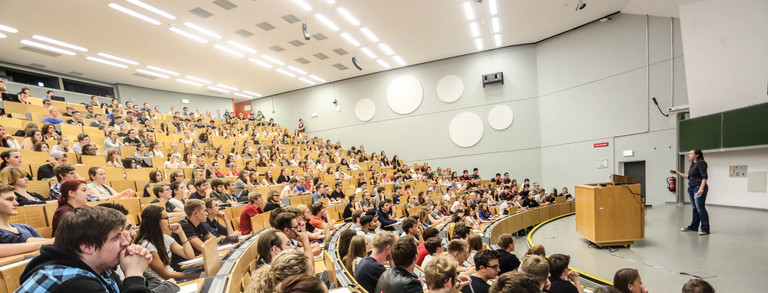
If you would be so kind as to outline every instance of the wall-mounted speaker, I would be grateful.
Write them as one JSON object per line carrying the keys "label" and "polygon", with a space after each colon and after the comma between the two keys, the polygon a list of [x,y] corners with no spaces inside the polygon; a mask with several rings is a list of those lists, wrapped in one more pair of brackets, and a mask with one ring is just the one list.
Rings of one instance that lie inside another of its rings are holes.
{"label": "wall-mounted speaker", "polygon": [[494,73],[482,75],[482,81],[484,89],[487,84],[498,83],[500,82],[503,86],[504,83],[503,72],[496,72],[498,73]]}
{"label": "wall-mounted speaker", "polygon": [[359,70],[362,71],[363,69],[359,63],[358,64],[357,58],[353,56],[352,58],[352,62],[355,67]]}

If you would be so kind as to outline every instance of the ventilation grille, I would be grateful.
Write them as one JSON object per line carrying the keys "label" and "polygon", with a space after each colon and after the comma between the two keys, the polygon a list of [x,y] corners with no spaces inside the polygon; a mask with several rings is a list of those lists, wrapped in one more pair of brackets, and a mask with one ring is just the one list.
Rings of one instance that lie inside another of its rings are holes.
{"label": "ventilation grille", "polygon": [[325,60],[330,58],[326,55],[322,53],[319,53],[312,55],[320,60]]}
{"label": "ventilation grille", "polygon": [[285,49],[279,46],[275,45],[276,46],[269,47],[269,49],[275,52],[281,52],[285,50]]}
{"label": "ventilation grille", "polygon": [[346,55],[349,54],[348,52],[341,48],[336,48],[338,49],[334,49],[333,52],[334,52],[340,56]]}
{"label": "ventilation grille", "polygon": [[253,36],[254,34],[244,29],[241,29],[234,32],[234,33],[244,38],[247,38]]}
{"label": "ventilation grille", "polygon": [[206,92],[217,95],[221,95],[225,93],[223,93],[218,91],[211,90],[210,90],[206,91]]}
{"label": "ventilation grille", "polygon": [[39,68],[45,68],[46,66],[47,65],[36,63],[33,63],[29,64],[29,66]]}
{"label": "ventilation grille", "polygon": [[271,24],[267,22],[263,22],[256,25],[256,26],[264,30],[265,31],[269,31],[275,29],[276,27]]}
{"label": "ventilation grille", "polygon": [[299,18],[292,14],[287,14],[289,15],[282,16],[282,20],[283,18],[287,23],[291,24],[299,22],[300,20]]}
{"label": "ventilation grille", "polygon": [[82,76],[83,74],[82,72],[70,71],[72,72],[67,73],[71,75]]}
{"label": "ventilation grille", "polygon": [[159,78],[157,77],[140,73],[135,73],[132,75],[136,76],[152,80],[155,80]]}
{"label": "ventilation grille", "polygon": [[313,35],[312,36],[315,40],[320,41],[327,39],[328,39],[324,34],[320,33]]}
{"label": "ventilation grille", "polygon": [[311,63],[310,61],[304,58],[298,58],[293,60],[301,64],[307,64]]}
{"label": "ventilation grille", "polygon": [[188,11],[189,12],[192,14],[201,18],[207,18],[213,15],[213,14],[199,7],[193,9]]}
{"label": "ventilation grille", "polygon": [[292,46],[299,47],[305,45],[305,43],[298,40],[294,40],[288,43],[292,45],[294,45]]}
{"label": "ventilation grille", "polygon": [[212,3],[220,7],[225,10],[230,10],[237,7],[238,6],[229,1],[225,0],[217,0]]}
{"label": "ventilation grille", "polygon": [[349,68],[339,63],[336,64],[332,65],[339,70],[343,70],[342,71],[347,69]]}
{"label": "ventilation grille", "polygon": [[41,49],[35,47],[27,46],[22,46],[21,49],[36,53],[42,54],[45,55],[52,57],[57,57],[61,55],[57,53]]}

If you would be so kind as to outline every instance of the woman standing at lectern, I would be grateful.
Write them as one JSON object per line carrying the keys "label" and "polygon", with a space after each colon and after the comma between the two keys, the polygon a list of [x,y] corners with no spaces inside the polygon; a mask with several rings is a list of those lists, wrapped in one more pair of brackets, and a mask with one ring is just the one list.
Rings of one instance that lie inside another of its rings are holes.
{"label": "woman standing at lectern", "polygon": [[[691,204],[693,205],[693,212],[692,221],[689,226],[681,228],[681,231],[685,232],[698,230],[700,235],[706,235],[710,234],[709,219],[705,204],[708,191],[707,178],[708,180],[707,169],[707,164],[704,160],[704,157],[700,149],[693,149],[688,154],[688,158],[692,162],[687,175],[675,170],[669,171],[673,174],[677,174],[684,178],[688,179],[688,192]],[[699,230],[699,225],[701,226]]]}

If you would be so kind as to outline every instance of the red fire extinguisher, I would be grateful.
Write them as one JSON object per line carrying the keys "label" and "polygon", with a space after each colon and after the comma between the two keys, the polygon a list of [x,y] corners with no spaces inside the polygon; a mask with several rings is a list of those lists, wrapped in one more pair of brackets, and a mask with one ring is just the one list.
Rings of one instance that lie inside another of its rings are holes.
{"label": "red fire extinguisher", "polygon": [[668,177],[667,180],[668,190],[674,192],[676,189],[676,178],[674,177]]}

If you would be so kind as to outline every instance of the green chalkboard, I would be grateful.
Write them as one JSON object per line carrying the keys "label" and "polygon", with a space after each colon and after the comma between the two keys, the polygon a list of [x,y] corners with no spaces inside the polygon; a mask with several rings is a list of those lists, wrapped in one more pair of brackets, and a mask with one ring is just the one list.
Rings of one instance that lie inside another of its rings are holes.
{"label": "green chalkboard", "polygon": [[768,145],[768,103],[764,103],[744,108],[723,112],[723,136],[722,144],[723,148],[740,147],[762,145]]}
{"label": "green chalkboard", "polygon": [[751,106],[681,121],[679,125],[679,152],[685,152],[697,148],[704,150],[768,145],[768,102]]}
{"label": "green chalkboard", "polygon": [[722,125],[722,113],[718,113],[680,121],[679,128],[679,152],[686,152],[692,149],[701,149],[703,150],[718,149],[722,147],[721,141]]}

